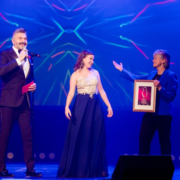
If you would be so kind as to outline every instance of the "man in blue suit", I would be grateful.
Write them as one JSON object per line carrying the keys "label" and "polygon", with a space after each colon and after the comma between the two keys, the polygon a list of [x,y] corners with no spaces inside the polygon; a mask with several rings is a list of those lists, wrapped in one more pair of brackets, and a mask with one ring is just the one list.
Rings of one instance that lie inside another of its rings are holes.
{"label": "man in blue suit", "polygon": [[174,100],[178,86],[178,82],[177,77],[174,73],[169,70],[170,64],[170,55],[164,50],[156,50],[153,55],[154,59],[153,60],[153,66],[157,70],[151,72],[147,75],[135,75],[123,68],[122,63],[118,64],[113,60],[114,67],[120,71],[121,71],[121,75],[125,78],[133,82],[136,79],[141,79],[154,80],[154,86],[157,87],[156,104],[156,108],[155,113],[145,113],[143,117],[141,127],[139,141],[139,154],[143,154],[146,155],[150,154],[150,145],[156,130],[158,130],[161,152],[162,155],[171,155],[171,147],[170,134],[171,130],[172,112],[172,101]]}

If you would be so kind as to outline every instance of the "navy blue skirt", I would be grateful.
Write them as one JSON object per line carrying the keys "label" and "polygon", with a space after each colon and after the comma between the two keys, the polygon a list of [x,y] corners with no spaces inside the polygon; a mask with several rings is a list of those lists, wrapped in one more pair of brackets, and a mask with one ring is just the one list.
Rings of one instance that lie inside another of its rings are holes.
{"label": "navy blue skirt", "polygon": [[95,95],[91,98],[88,94],[83,95],[81,94],[77,94],[75,102],[72,111],[72,115],[71,119],[69,123],[66,137],[63,151],[57,174],[58,177],[103,177],[108,176],[108,172],[106,154],[106,138],[104,117],[99,98],[99,95]]}

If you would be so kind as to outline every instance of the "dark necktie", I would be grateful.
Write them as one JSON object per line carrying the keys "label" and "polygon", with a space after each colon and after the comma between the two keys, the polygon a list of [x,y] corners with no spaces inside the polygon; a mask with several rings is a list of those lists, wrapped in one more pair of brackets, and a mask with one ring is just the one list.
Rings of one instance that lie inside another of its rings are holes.
{"label": "dark necktie", "polygon": [[23,50],[21,49],[18,50],[19,54],[21,54],[19,53]]}

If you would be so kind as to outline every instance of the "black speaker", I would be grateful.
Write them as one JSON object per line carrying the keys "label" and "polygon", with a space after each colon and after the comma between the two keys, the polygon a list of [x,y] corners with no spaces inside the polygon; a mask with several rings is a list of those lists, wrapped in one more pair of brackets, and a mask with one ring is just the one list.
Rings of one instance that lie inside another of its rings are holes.
{"label": "black speaker", "polygon": [[150,156],[138,155],[131,156],[127,155],[122,155],[124,156],[120,156],[113,173],[112,175],[112,179],[115,180],[171,180],[174,172],[174,166],[172,161],[171,156],[154,156],[148,155]]}

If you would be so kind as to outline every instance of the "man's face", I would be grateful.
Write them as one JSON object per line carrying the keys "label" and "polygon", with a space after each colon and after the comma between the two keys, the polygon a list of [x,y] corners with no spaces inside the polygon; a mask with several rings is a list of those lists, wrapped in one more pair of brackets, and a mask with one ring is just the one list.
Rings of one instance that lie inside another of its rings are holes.
{"label": "man's face", "polygon": [[157,53],[154,57],[153,62],[153,66],[154,68],[158,68],[159,66],[163,66],[163,64],[165,61],[165,59],[162,59],[160,55],[158,54]]}
{"label": "man's face", "polygon": [[27,37],[25,33],[18,33],[14,35],[12,39],[12,42],[15,48],[17,48],[18,50],[21,49],[25,49],[23,48],[27,46]]}

